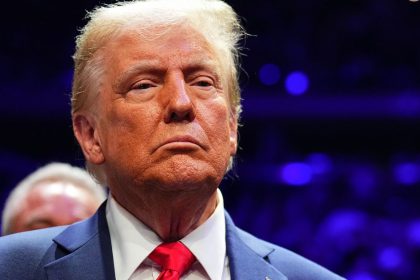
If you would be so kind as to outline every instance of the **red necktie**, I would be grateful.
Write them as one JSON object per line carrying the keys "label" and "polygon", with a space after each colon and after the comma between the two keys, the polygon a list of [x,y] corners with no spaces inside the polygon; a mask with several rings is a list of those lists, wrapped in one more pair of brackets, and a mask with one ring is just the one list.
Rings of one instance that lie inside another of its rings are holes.
{"label": "red necktie", "polygon": [[182,275],[189,269],[196,259],[194,255],[190,252],[188,248],[180,242],[164,243],[155,248],[155,249],[149,256],[150,259],[162,267],[162,271],[157,279],[158,280],[179,280]]}

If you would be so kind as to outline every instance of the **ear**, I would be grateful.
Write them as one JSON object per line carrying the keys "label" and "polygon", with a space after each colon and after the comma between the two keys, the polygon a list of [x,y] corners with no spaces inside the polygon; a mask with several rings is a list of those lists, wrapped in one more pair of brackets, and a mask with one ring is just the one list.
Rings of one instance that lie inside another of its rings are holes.
{"label": "ear", "polygon": [[92,116],[88,116],[87,114],[80,113],[76,113],[73,117],[72,121],[73,125],[73,130],[79,144],[87,161],[94,164],[102,164],[105,160],[102,150],[98,133],[96,123]]}
{"label": "ear", "polygon": [[238,121],[236,111],[230,113],[229,122],[230,133],[229,137],[230,147],[230,155],[233,156],[236,154],[238,142],[237,143],[238,135],[238,130],[237,132],[238,125]]}

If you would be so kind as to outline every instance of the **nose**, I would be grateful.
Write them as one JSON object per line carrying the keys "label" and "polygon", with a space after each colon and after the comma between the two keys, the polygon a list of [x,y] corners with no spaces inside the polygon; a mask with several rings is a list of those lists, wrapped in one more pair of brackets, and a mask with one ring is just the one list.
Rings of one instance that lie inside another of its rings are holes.
{"label": "nose", "polygon": [[164,93],[166,101],[167,99],[166,110],[164,120],[166,123],[177,122],[191,122],[195,117],[195,110],[191,98],[188,93],[185,82],[181,74],[172,75],[168,78],[165,86],[166,88]]}

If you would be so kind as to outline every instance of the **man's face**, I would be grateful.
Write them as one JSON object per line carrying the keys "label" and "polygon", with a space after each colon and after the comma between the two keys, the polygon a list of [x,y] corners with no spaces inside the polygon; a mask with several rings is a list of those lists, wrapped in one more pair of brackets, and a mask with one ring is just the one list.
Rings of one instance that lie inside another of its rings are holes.
{"label": "man's face", "polygon": [[220,64],[215,55],[206,42],[198,33],[187,27],[178,26],[167,31],[161,29],[155,30],[165,34],[153,39],[145,39],[133,30],[125,32],[107,44],[102,50],[105,71],[96,103],[93,107],[94,117],[92,133],[96,147],[95,156],[91,157],[87,153],[87,159],[97,164],[103,163],[109,186],[114,196],[128,195],[140,186],[159,188],[165,191],[189,190],[208,186],[208,191],[215,191],[227,168],[230,156],[235,155],[237,142],[236,118],[230,112],[228,94],[225,90]]}
{"label": "man's face", "polygon": [[81,220],[93,215],[99,206],[99,202],[95,200],[91,194],[86,190],[67,182],[49,181],[37,183],[18,207],[18,209],[13,217],[10,229],[12,233],[63,225],[70,224]]}

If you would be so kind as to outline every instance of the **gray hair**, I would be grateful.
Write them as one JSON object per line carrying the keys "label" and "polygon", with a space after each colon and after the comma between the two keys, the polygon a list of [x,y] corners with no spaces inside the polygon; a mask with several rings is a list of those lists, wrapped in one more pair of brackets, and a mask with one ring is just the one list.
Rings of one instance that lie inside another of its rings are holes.
{"label": "gray hair", "polygon": [[2,234],[4,235],[9,233],[12,219],[22,200],[24,200],[27,195],[39,182],[52,181],[62,181],[71,183],[88,191],[98,203],[98,205],[106,199],[106,193],[105,188],[100,185],[83,169],[64,163],[51,163],[38,169],[23,179],[12,191],[6,200],[2,215]]}
{"label": "gray hair", "polygon": [[[76,49],[73,57],[75,66],[71,102],[73,114],[87,108],[94,103],[104,70],[101,55],[94,55],[108,42],[126,28],[134,26],[141,36],[148,38],[162,35],[151,32],[151,27],[163,27],[167,29],[181,24],[189,26],[203,36],[210,46],[214,50],[222,68],[224,83],[227,89],[231,115],[238,120],[241,112],[241,99],[238,79],[239,67],[239,42],[245,34],[237,15],[229,5],[220,0],[136,0],[120,2],[115,4],[95,8],[88,16],[89,21],[81,31],[76,40]],[[94,166],[88,162],[87,167],[100,182],[104,184],[106,179],[98,166]],[[231,167],[232,159],[229,168]]]}

